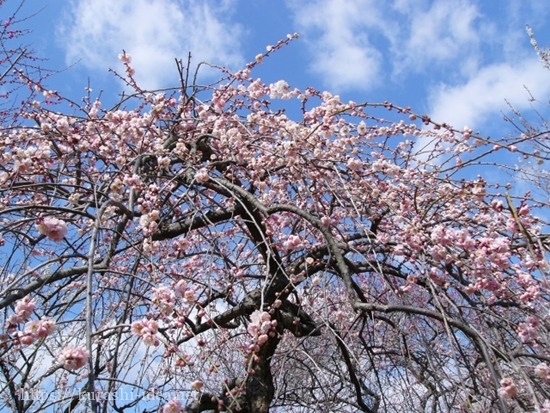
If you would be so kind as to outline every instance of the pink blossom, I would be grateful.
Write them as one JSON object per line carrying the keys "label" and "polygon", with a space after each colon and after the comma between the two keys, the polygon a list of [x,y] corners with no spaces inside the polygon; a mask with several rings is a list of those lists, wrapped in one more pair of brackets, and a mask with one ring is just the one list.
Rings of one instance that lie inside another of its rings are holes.
{"label": "pink blossom", "polygon": [[367,127],[364,121],[360,121],[357,127],[357,131],[359,135],[366,135],[368,131]]}
{"label": "pink blossom", "polygon": [[[154,222],[160,218],[160,211],[156,209],[153,209],[149,214],[149,215]],[[151,190],[155,190],[154,189],[150,187]]]}
{"label": "pink blossom", "polygon": [[133,322],[131,325],[131,333],[136,336],[141,338],[147,346],[148,345],[159,346],[160,342],[156,335],[158,331],[158,323],[154,320],[145,319]]}
{"label": "pink blossom", "polygon": [[517,221],[513,218],[515,217],[511,217],[507,220],[506,225],[506,229],[511,232],[513,233],[517,233],[519,231],[519,227]]}
{"label": "pink blossom", "polygon": [[58,130],[62,133],[66,133],[69,132],[69,124],[67,118],[59,118],[56,123],[56,126]]}
{"label": "pink blossom", "polygon": [[142,339],[144,343],[148,346],[159,346],[160,342],[160,341],[157,336],[152,334],[147,333],[142,335]]}
{"label": "pink blossom", "polygon": [[358,159],[351,158],[347,161],[347,165],[348,169],[355,171],[356,171],[360,170],[363,165],[363,163],[362,161]]}
{"label": "pink blossom", "polygon": [[123,53],[118,55],[119,60],[123,63],[126,64],[132,63],[131,62],[132,60],[131,55],[130,55],[125,52]]}
{"label": "pink blossom", "polygon": [[[290,299],[300,307],[302,321],[311,316],[321,327],[330,321],[348,338],[350,357],[363,364],[361,349],[353,345],[375,333],[373,347],[386,344],[393,350],[390,358],[379,352],[381,382],[391,381],[396,367],[406,370],[407,348],[416,353],[431,346],[454,366],[461,351],[476,360],[476,343],[446,336],[446,320],[403,316],[415,307],[428,313],[456,309],[463,321],[497,347],[500,335],[510,342],[498,351],[530,353],[511,368],[506,354],[494,360],[496,373],[513,372],[517,384],[509,377],[494,385],[486,368],[462,369],[468,383],[477,373],[479,399],[492,397],[496,388],[503,398],[525,396],[525,405],[540,407],[546,397],[541,386],[550,384],[550,368],[542,362],[548,349],[545,299],[549,288],[542,275],[546,267],[545,222],[530,214],[547,206],[531,195],[514,192],[509,205],[503,188],[488,171],[474,179],[463,167],[479,165],[494,143],[513,150],[507,138],[491,139],[420,116],[418,120],[435,127],[423,128],[407,123],[418,118],[407,108],[394,109],[392,103],[343,103],[339,96],[307,88],[291,108],[267,98],[286,99],[298,95],[284,79],[270,85],[250,77],[250,70],[270,54],[264,52],[238,73],[221,68],[224,80],[199,88],[199,97],[180,90],[146,92],[127,78],[127,86],[135,91],[111,111],[102,111],[89,94],[78,116],[64,116],[39,106],[23,105],[24,125],[35,121],[37,128],[9,128],[0,135],[0,186],[5,190],[0,205],[9,258],[2,289],[9,295],[32,290],[40,312],[63,321],[61,339],[86,323],[78,314],[85,294],[86,257],[93,212],[106,202],[93,263],[96,298],[104,297],[94,314],[100,334],[93,337],[95,347],[109,334],[115,316],[128,312],[145,314],[126,322],[119,348],[122,356],[146,346],[164,346],[139,353],[160,392],[179,369],[187,391],[201,392],[208,386],[193,375],[201,370],[218,380],[234,369],[254,375],[255,363],[263,363],[261,351],[272,344],[291,359],[304,350],[311,361],[329,356],[339,343],[323,338],[331,329],[316,329],[321,346],[296,347],[287,339],[278,344],[277,335],[304,333],[297,319],[277,328],[277,320]],[[37,318],[34,301],[27,298],[6,309],[7,325],[0,344],[10,358],[26,345],[54,344],[55,321]],[[82,349],[60,347],[55,355],[67,369],[75,370],[91,361]],[[115,381],[123,377],[134,360],[126,356],[119,368],[105,367]],[[160,405],[161,412],[183,412],[185,403],[169,397]],[[252,303],[258,306],[244,326],[239,326],[239,310]],[[209,150],[196,155],[192,144],[204,136]],[[122,52],[120,66],[131,76],[131,56]],[[69,294],[67,306],[58,306],[52,294]],[[390,121],[375,114],[377,106],[393,111]],[[405,396],[421,397],[425,390],[415,384]],[[31,359],[22,362],[21,373],[36,371]],[[442,382],[452,380],[452,369],[439,369]],[[181,355],[178,346],[197,346],[190,356]],[[63,100],[58,93],[45,91],[46,99]],[[319,376],[321,387],[339,378]],[[214,396],[231,403],[232,393]],[[525,153],[523,139],[517,139],[519,154]],[[38,218],[35,223],[19,220],[23,216]],[[19,252],[17,240],[30,241]],[[32,236],[45,240],[34,247]],[[328,361],[341,364],[341,355]],[[268,49],[278,51],[281,41]],[[74,279],[57,279],[75,273]],[[338,410],[335,403],[324,410]]]}
{"label": "pink blossom", "polygon": [[44,97],[46,97],[46,99],[50,99],[54,97],[56,93],[55,91],[49,90],[44,90],[43,93]]}
{"label": "pink blossom", "polygon": [[264,311],[256,310],[250,316],[250,322],[248,325],[247,330],[251,336],[252,336],[257,340],[260,345],[266,342],[268,337],[267,335],[277,324],[276,320],[271,321],[271,316],[268,312]]}
{"label": "pink blossom", "polygon": [[27,296],[22,299],[18,301],[15,307],[15,314],[19,322],[23,322],[29,319],[36,306],[36,302]]}
{"label": "pink blossom", "polygon": [[201,168],[195,175],[195,180],[200,184],[206,183],[210,178],[209,177],[206,169],[205,168]]}
{"label": "pink blossom", "polygon": [[521,302],[527,303],[531,301],[532,301],[540,296],[539,286],[537,285],[532,285],[527,288],[525,293],[521,294],[519,298]]}
{"label": "pink blossom", "polygon": [[36,223],[39,233],[56,242],[62,241],[66,235],[68,230],[66,222],[62,220],[52,217],[46,217],[37,219]]}
{"label": "pink blossom", "polygon": [[523,343],[529,343],[535,340],[538,336],[537,329],[541,323],[539,321],[536,317],[530,316],[526,318],[525,322],[518,324],[518,334],[520,338]]}
{"label": "pink blossom", "polygon": [[512,378],[503,378],[500,382],[501,386],[498,391],[499,395],[503,397],[505,399],[510,399],[514,398],[517,394],[517,388]]}
{"label": "pink blossom", "polygon": [[59,362],[68,370],[73,371],[77,370],[85,366],[88,360],[88,354],[86,350],[82,348],[78,348],[73,346],[68,346],[63,349],[58,357]]}
{"label": "pink blossom", "polygon": [[187,284],[184,280],[180,280],[174,285],[174,289],[176,292],[180,297],[184,297],[185,292],[187,289]]}
{"label": "pink blossom", "polygon": [[292,92],[287,82],[283,80],[281,80],[277,82],[269,85],[269,89],[270,91],[269,95],[271,99],[277,98],[288,99],[292,96]]}
{"label": "pink blossom", "polygon": [[541,363],[537,365],[534,370],[536,376],[540,378],[544,378],[548,376],[550,374],[550,370],[549,366],[545,363]]}
{"label": "pink blossom", "polygon": [[504,209],[504,205],[502,201],[500,200],[493,200],[491,203],[492,208],[496,211],[499,212],[500,212]]}
{"label": "pink blossom", "polygon": [[257,342],[258,342],[259,345],[261,345],[268,341],[268,335],[266,334],[261,334],[258,338]]}
{"label": "pink blossom", "polygon": [[135,189],[144,184],[143,183],[139,175],[135,174],[131,175],[126,175],[123,179],[123,183]]}
{"label": "pink blossom", "polygon": [[158,223],[155,221],[159,218],[158,211],[151,211],[150,213],[146,213],[141,216],[139,222],[145,236],[149,236],[153,234],[157,231],[158,227]]}
{"label": "pink blossom", "polygon": [[284,243],[284,247],[289,250],[293,250],[298,248],[302,246],[302,240],[299,236],[295,235],[290,235],[286,241]]}
{"label": "pink blossom", "polygon": [[191,383],[191,387],[192,389],[197,391],[201,390],[203,386],[203,382],[200,380],[196,380]]}
{"label": "pink blossom", "polygon": [[133,322],[131,325],[131,331],[133,335],[141,336],[145,332],[149,332],[155,334],[158,330],[158,324],[155,320],[141,319],[143,320]]}
{"label": "pink blossom", "polygon": [[31,321],[26,324],[24,330],[26,334],[32,335],[38,338],[44,338],[51,334],[55,331],[57,327],[54,320],[47,318],[43,318],[45,319]]}
{"label": "pink blossom", "polygon": [[518,215],[523,216],[528,215],[530,210],[529,206],[528,205],[524,205],[519,209],[518,214]]}
{"label": "pink blossom", "polygon": [[184,293],[184,299],[188,302],[194,302],[196,298],[195,296],[195,292],[191,289],[187,289]]}
{"label": "pink blossom", "polygon": [[170,157],[166,156],[162,157],[158,157],[158,162],[159,168],[166,169],[168,169],[170,165],[171,161]]}
{"label": "pink blossom", "polygon": [[516,277],[518,282],[521,286],[526,287],[530,285],[533,281],[533,276],[532,278],[531,274],[521,271],[519,272],[518,272]]}
{"label": "pink blossom", "polygon": [[24,345],[30,345],[35,342],[37,338],[34,334],[30,334],[26,332],[19,331],[14,333],[14,338],[20,343]]}
{"label": "pink blossom", "polygon": [[535,328],[538,328],[540,325],[540,321],[537,317],[533,316],[529,316],[526,318],[526,322],[531,326]]}
{"label": "pink blossom", "polygon": [[486,191],[485,184],[484,182],[476,182],[473,187],[472,192],[473,194],[478,196],[482,196],[486,195]]}
{"label": "pink blossom", "polygon": [[176,399],[173,399],[163,406],[162,412],[165,413],[183,413],[184,409],[180,401]]}
{"label": "pink blossom", "polygon": [[175,302],[175,295],[172,290],[165,286],[160,287],[152,289],[153,293],[152,303],[165,315],[171,314],[174,308]]}

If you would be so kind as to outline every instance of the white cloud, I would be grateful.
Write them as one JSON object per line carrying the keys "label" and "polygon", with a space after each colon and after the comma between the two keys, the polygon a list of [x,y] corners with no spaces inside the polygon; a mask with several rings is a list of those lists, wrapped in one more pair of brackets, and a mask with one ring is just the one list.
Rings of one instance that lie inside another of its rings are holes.
{"label": "white cloud", "polygon": [[102,70],[109,68],[122,68],[116,57],[123,49],[133,57],[132,64],[136,70],[136,78],[141,87],[154,88],[165,85],[168,80],[171,86],[176,82],[177,76],[174,59],[181,58],[185,61],[189,52],[192,53],[194,67],[203,60],[215,64],[234,66],[244,63],[239,50],[240,26],[227,21],[224,17],[230,14],[231,1],[215,2],[211,8],[210,2],[197,2],[190,0],[93,0],[75,0],[67,12],[65,21],[69,22],[59,32],[59,40],[65,48],[67,62],[71,64],[81,59],[83,64],[90,68]]}
{"label": "white cloud", "polygon": [[384,25],[377,2],[370,0],[359,0],[347,2],[336,0],[319,0],[312,2],[287,1],[294,14],[293,18],[297,23],[299,32],[304,35],[303,39],[308,43],[312,56],[311,71],[321,76],[325,84],[333,90],[337,91],[353,89],[358,90],[366,90],[379,83],[381,78],[383,54],[373,46],[367,34],[371,29],[385,31],[389,28]]}
{"label": "white cloud", "polygon": [[369,0],[360,0],[345,2],[337,0],[318,0],[306,3],[295,0],[287,0],[293,16],[309,47],[312,57],[311,70],[322,77],[327,86],[338,91],[343,89],[366,90],[383,84],[392,72],[395,76],[402,77],[408,73],[424,73],[435,65],[440,69],[445,65],[452,67],[452,73],[468,74],[477,71],[481,45],[493,41],[495,27],[482,16],[474,2],[467,0],[459,0],[451,2],[408,0],[395,0],[391,5]]}
{"label": "white cloud", "polygon": [[[482,81],[484,76],[489,80],[492,68],[503,69],[498,63],[514,62],[510,70],[522,71],[516,63],[528,57],[528,39],[524,31],[524,25],[513,23],[516,18],[505,13],[507,8],[513,8],[515,4],[513,0],[504,1],[498,15],[490,14],[482,2],[471,0],[442,1],[426,0],[396,0],[384,4],[371,0],[342,1],[338,0],[318,0],[307,2],[287,0],[287,4],[309,50],[311,57],[310,71],[320,76],[326,86],[337,93],[350,90],[364,91],[387,83],[391,74],[393,82],[400,84],[419,75],[424,77],[421,82],[428,85],[437,76],[447,83]],[[506,79],[506,73],[500,72],[501,84],[494,78],[493,87],[507,89],[506,80],[529,79],[512,75]],[[533,17],[532,7],[527,10],[522,10],[521,17],[527,21]],[[500,94],[498,100],[502,101],[505,96],[514,97]]]}
{"label": "white cloud", "polygon": [[429,98],[430,114],[435,121],[445,122],[459,129],[465,126],[477,129],[483,129],[483,122],[501,112],[509,112],[505,99],[509,101],[516,108],[520,110],[529,108],[529,95],[525,88],[533,92],[535,98],[541,101],[547,101],[550,96],[550,73],[544,69],[536,57],[530,59],[526,59],[515,65],[502,63],[486,66],[462,84],[452,86],[442,85],[433,90]]}
{"label": "white cloud", "polygon": [[412,0],[399,0],[394,3],[394,9],[402,15],[401,31],[391,36],[394,56],[393,60],[395,71],[398,73],[405,70],[410,71],[421,71],[435,64],[439,64],[459,61],[462,63],[456,67],[467,71],[475,68],[482,31],[490,30],[487,21],[482,25],[476,24],[481,16],[476,6],[467,0],[461,0],[450,2],[435,1],[428,5]]}

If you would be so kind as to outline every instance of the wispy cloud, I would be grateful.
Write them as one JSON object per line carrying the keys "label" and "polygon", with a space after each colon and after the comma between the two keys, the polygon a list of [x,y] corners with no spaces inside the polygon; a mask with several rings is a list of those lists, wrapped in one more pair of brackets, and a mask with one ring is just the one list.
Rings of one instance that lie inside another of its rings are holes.
{"label": "wispy cloud", "polygon": [[[527,39],[523,26],[513,22],[516,17],[488,15],[481,2],[472,0],[441,1],[421,0],[396,0],[384,3],[367,0],[344,2],[336,0],[316,0],[305,3],[297,0],[287,0],[287,4],[309,50],[311,63],[309,69],[319,77],[326,86],[337,92],[352,90],[364,91],[388,84],[406,84],[411,81],[418,83],[416,76],[421,76],[426,89],[436,80],[449,85],[469,84],[471,88],[481,84],[479,79],[496,66],[504,77],[504,65],[511,71],[518,70],[518,57],[524,58],[529,55],[526,49]],[[522,11],[522,18],[527,19],[533,12],[532,7]],[[516,3],[512,0],[503,2],[502,8],[511,8]],[[517,81],[520,77],[507,79],[521,86]],[[502,83],[494,86],[509,88]]]}
{"label": "wispy cloud", "polygon": [[407,77],[412,73],[424,73],[437,65],[439,69],[447,65],[460,74],[470,73],[477,70],[481,44],[487,39],[492,38],[493,26],[484,19],[474,2],[467,0],[448,2],[408,0],[396,0],[392,3],[382,3],[370,0],[360,0],[349,2],[334,0],[321,0],[305,3],[294,0],[288,0],[287,4],[310,49],[311,59],[310,70],[320,77],[329,88],[338,90],[366,90],[385,84],[393,73],[393,80]]}
{"label": "wispy cloud", "polygon": [[534,56],[515,65],[503,63],[489,65],[470,77],[466,82],[454,85],[441,85],[433,90],[429,98],[430,113],[433,119],[446,122],[460,129],[465,126],[476,128],[482,128],[482,123],[497,113],[510,111],[506,104],[505,100],[509,100],[518,110],[527,109],[530,104],[527,89],[531,90],[538,100],[547,100],[550,95],[550,75]]}
{"label": "wispy cloud", "polygon": [[351,89],[360,90],[367,90],[379,82],[382,65],[383,53],[373,45],[370,35],[378,30],[387,30],[388,26],[384,22],[380,13],[380,8],[374,0],[359,0],[347,2],[336,0],[319,0],[306,3],[292,0],[287,2],[293,13],[293,17],[310,48],[311,58],[310,70],[322,78],[325,84],[333,90],[338,91]]}
{"label": "wispy cloud", "polygon": [[59,31],[58,39],[66,51],[66,60],[70,64],[80,60],[86,66],[93,69],[105,70],[110,67],[120,67],[116,56],[124,50],[132,55],[137,79],[142,87],[153,88],[165,85],[168,79],[174,84],[175,76],[174,58],[186,58],[190,51],[193,55],[193,62],[197,64],[202,61],[232,66],[240,65],[244,61],[240,53],[241,26],[227,19],[231,14],[231,0],[215,2],[186,0],[116,0],[96,0],[92,1],[74,0],[67,11],[66,23]]}
{"label": "wispy cloud", "polygon": [[450,2],[442,2],[424,3],[412,0],[398,0],[394,2],[393,8],[399,17],[400,22],[399,26],[400,30],[391,34],[392,48],[394,72],[399,73],[406,71],[413,72],[422,72],[434,65],[444,65],[453,64],[455,69],[462,73],[476,68],[480,43],[490,36],[484,36],[491,28],[491,24],[485,21],[481,22],[481,15],[476,5],[466,0],[461,0]]}

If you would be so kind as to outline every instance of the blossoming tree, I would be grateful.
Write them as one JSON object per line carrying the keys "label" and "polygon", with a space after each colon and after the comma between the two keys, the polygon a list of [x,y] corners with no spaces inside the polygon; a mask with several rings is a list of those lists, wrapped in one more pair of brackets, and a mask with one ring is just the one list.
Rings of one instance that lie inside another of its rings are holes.
{"label": "blossoming tree", "polygon": [[[509,144],[521,147],[519,167],[516,165],[517,176],[530,183],[534,195],[548,199],[550,192],[550,174],[547,167],[547,163],[550,159],[550,153],[548,144],[550,125],[550,106],[548,102],[537,98],[538,90],[528,91],[528,96],[531,108],[529,112],[522,112],[511,106],[511,115],[504,118],[513,129],[514,134],[508,138]],[[545,69],[550,70],[550,49],[540,47],[531,28],[527,25],[527,32],[531,40],[532,45],[539,58],[542,65]]]}
{"label": "blossoming tree", "polygon": [[[25,24],[28,18],[20,16],[24,1],[22,1],[16,9],[4,20],[0,22],[0,44],[1,48],[0,57],[0,122],[5,125],[15,123],[22,108],[34,95],[34,90],[24,88],[17,73],[22,72],[34,78],[38,82],[48,76],[52,72],[40,67],[40,60],[34,54],[31,48],[20,43],[29,31],[19,27]],[[0,0],[0,7],[4,7],[4,0]]]}
{"label": "blossoming tree", "polygon": [[[546,246],[535,210],[542,206],[526,197],[511,197],[506,188],[474,174],[484,170],[471,168],[497,148],[468,129],[459,131],[385,102],[380,104],[347,102],[327,92],[292,89],[284,80],[268,85],[253,77],[254,66],[294,37],[290,36],[236,74],[223,69],[223,80],[211,87],[193,85],[180,62],[180,85],[172,90],[144,91],[136,84],[129,54],[119,56],[127,71],[123,77],[134,93],[109,109],[92,100],[71,114],[58,113],[54,103],[64,101],[60,93],[45,90],[22,72],[20,78],[45,96],[20,110],[26,125],[2,129],[0,135],[0,307],[4,319],[0,339],[1,407],[15,411],[170,412],[260,412],[550,411],[550,364]],[[389,111],[393,121],[381,119]]]}

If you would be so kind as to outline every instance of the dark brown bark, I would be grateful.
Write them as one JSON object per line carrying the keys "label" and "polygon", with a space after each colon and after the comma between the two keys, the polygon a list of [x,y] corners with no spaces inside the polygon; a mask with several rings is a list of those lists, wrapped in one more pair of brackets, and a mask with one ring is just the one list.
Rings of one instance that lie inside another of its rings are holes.
{"label": "dark brown bark", "polygon": [[257,355],[257,362],[252,363],[252,367],[253,373],[249,375],[246,381],[246,391],[245,395],[248,412],[261,413],[268,413],[275,391],[271,369],[271,360],[274,353],[280,340],[280,337],[271,337],[260,349]]}

